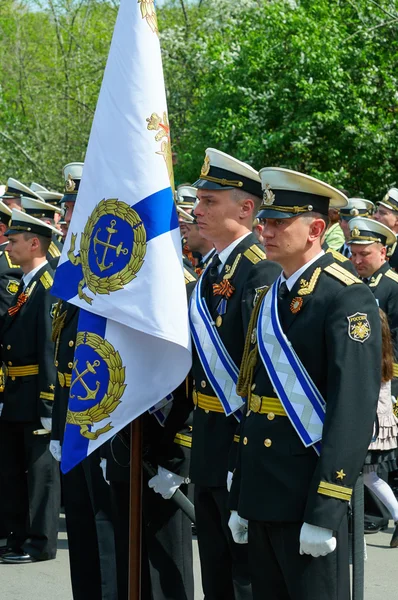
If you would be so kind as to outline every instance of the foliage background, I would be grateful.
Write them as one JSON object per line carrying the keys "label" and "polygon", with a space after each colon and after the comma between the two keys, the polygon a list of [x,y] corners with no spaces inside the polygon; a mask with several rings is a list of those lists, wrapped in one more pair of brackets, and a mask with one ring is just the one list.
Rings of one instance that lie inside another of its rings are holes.
{"label": "foliage background", "polygon": [[[266,165],[283,166],[303,171],[373,200],[380,198],[388,187],[398,183],[398,13],[395,0],[201,0],[197,1],[165,0],[158,8],[164,67],[174,151],[177,157],[176,182],[194,181],[198,175],[206,146],[217,147],[259,168]],[[69,161],[83,160],[117,12],[117,2],[110,0],[0,0],[0,182],[12,176],[28,184],[33,180],[54,188],[62,188],[61,167]]]}

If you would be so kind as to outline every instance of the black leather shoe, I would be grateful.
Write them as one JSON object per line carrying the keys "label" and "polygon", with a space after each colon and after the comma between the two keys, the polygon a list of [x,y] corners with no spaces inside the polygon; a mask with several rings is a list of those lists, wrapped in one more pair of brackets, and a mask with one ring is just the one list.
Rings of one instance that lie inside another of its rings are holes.
{"label": "black leather shoe", "polygon": [[371,522],[367,522],[364,526],[364,533],[367,534],[372,534],[377,533],[385,529],[385,526],[376,524],[377,523]]}
{"label": "black leather shoe", "polygon": [[9,552],[0,557],[0,558],[3,563],[10,564],[24,564],[31,563],[36,561],[32,556],[26,553],[22,552],[19,553],[15,552]]}
{"label": "black leather shoe", "polygon": [[398,522],[395,522],[395,529],[392,536],[390,543],[390,547],[393,548],[397,548],[398,546]]}

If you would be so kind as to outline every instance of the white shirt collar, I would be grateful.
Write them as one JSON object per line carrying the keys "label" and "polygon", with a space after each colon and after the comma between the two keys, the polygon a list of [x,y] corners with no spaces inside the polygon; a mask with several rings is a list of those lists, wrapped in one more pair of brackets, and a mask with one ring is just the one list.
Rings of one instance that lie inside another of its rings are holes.
{"label": "white shirt collar", "polygon": [[24,284],[24,290],[25,290],[33,278],[36,274],[48,261],[46,259],[45,261],[35,268],[28,273],[23,275],[22,279]]}
{"label": "white shirt collar", "polygon": [[290,292],[299,278],[304,272],[307,268],[325,254],[324,250],[321,250],[319,253],[294,273],[287,279],[282,271],[280,283],[286,282],[287,287]]}
{"label": "white shirt collar", "polygon": [[215,250],[215,248],[212,248],[206,255],[202,256],[201,262],[203,265],[206,264],[212,254]]}
{"label": "white shirt collar", "polygon": [[218,273],[220,273],[224,266],[228,258],[232,252],[238,245],[241,241],[247,237],[251,232],[249,231],[239,238],[237,239],[219,253],[218,256],[221,262],[221,263],[218,268]]}

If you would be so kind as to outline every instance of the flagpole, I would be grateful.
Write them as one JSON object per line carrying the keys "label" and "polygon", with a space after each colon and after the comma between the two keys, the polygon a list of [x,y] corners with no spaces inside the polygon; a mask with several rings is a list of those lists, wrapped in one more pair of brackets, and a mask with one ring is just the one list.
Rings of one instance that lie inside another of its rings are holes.
{"label": "flagpole", "polygon": [[129,542],[129,589],[128,600],[141,600],[141,573],[142,521],[142,417],[137,417],[130,425],[130,509]]}

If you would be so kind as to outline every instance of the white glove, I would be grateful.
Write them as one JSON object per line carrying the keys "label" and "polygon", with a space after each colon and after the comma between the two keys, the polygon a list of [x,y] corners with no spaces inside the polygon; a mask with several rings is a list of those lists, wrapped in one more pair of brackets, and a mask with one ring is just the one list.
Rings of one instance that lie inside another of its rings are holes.
{"label": "white glove", "polygon": [[50,432],[52,429],[52,418],[50,417],[40,417],[41,423],[44,429],[45,429]]}
{"label": "white glove", "polygon": [[59,462],[61,461],[62,452],[60,442],[57,440],[51,440],[50,443],[49,448],[50,452],[55,460]]}
{"label": "white glove", "polygon": [[302,526],[300,534],[300,555],[307,554],[314,557],[325,556],[336,549],[337,542],[332,530],[305,523]]}
{"label": "white glove", "polygon": [[238,544],[244,544],[248,543],[248,521],[242,518],[238,515],[237,511],[233,510],[229,519],[228,525],[231,531],[234,542]]}
{"label": "white glove", "polygon": [[1,416],[4,405],[3,403],[0,403],[0,416]]}
{"label": "white glove", "polygon": [[154,490],[157,493],[161,494],[163,498],[167,500],[171,498],[176,491],[184,481],[184,478],[176,474],[171,472],[164,468],[158,465],[158,473],[148,481],[148,486]]}
{"label": "white glove", "polygon": [[233,478],[233,472],[228,471],[226,485],[227,483],[227,491],[230,492],[232,484]]}
{"label": "white glove", "polygon": [[106,477],[107,461],[107,459],[103,458],[102,458],[100,462],[100,466],[102,470],[104,480],[109,486],[109,482]]}

